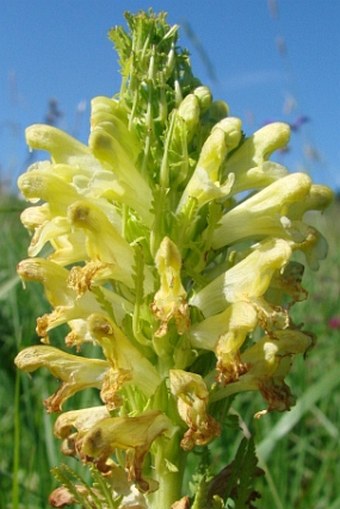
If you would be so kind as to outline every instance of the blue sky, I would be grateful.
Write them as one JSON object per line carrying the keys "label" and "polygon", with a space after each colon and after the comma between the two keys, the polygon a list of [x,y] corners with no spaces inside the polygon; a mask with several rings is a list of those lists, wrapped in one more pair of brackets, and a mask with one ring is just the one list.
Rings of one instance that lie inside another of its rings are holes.
{"label": "blue sky", "polygon": [[89,104],[92,97],[98,95],[112,95],[119,90],[120,79],[116,55],[107,36],[108,28],[124,22],[123,12],[151,8],[156,11],[163,10],[168,11],[168,22],[182,25],[180,40],[181,45],[189,49],[195,74],[210,87],[216,99],[224,99],[230,106],[231,114],[242,118],[245,133],[249,134],[270,120],[288,121],[294,128],[289,152],[279,155],[279,160],[293,171],[303,170],[309,172],[317,182],[325,183],[340,191],[340,2],[335,0],[159,0],[0,0],[1,13],[0,24],[0,178],[15,182],[16,175],[24,171],[27,154],[24,139],[24,127],[36,122],[43,122],[46,116],[50,99],[55,97],[61,114],[59,126],[85,141],[88,134]]}

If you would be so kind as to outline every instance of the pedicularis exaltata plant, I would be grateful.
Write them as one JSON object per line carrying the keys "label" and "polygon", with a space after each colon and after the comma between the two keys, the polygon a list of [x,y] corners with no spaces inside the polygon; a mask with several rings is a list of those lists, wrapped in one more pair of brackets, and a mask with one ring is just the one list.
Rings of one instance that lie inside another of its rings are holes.
{"label": "pedicularis exaltata plant", "polygon": [[[37,331],[42,344],[24,349],[16,358],[17,366],[28,373],[45,366],[60,382],[59,389],[44,402],[48,412],[59,412],[54,428],[65,454],[75,456],[93,472],[93,486],[68,482],[67,469],[54,471],[64,486],[51,493],[50,504],[60,507],[81,501],[85,507],[150,508],[190,508],[255,507],[257,495],[250,482],[258,473],[252,440],[243,439],[234,460],[217,473],[212,449],[227,425],[232,396],[245,391],[259,391],[265,400],[256,417],[268,412],[289,410],[295,401],[285,381],[295,355],[305,353],[313,343],[312,335],[293,323],[289,313],[292,305],[308,296],[301,283],[304,267],[294,254],[299,251],[313,270],[326,253],[327,244],[319,232],[303,220],[307,211],[325,209],[333,195],[327,187],[313,184],[306,173],[289,173],[285,167],[269,159],[272,153],[287,146],[290,133],[289,126],[278,122],[267,125],[248,137],[243,134],[241,120],[229,115],[227,103],[214,100],[210,90],[193,76],[188,54],[177,46],[177,26],[168,26],[165,15],[150,13],[126,14],[129,31],[117,26],[109,32],[119,56],[122,78],[120,91],[112,97],[97,97],[92,100],[91,129],[87,146],[51,125],[33,125],[25,131],[29,147],[50,152],[50,161],[36,162],[19,179],[19,187],[25,199],[33,204],[22,213],[22,222],[32,235],[27,258],[19,263],[18,272],[24,281],[40,281],[52,311],[37,319]],[[87,388],[98,389],[98,406],[62,411],[65,401]],[[65,323],[68,328],[64,350],[51,345],[50,331]],[[230,428],[228,441],[236,441],[237,430]],[[196,451],[195,479],[190,474]]]}

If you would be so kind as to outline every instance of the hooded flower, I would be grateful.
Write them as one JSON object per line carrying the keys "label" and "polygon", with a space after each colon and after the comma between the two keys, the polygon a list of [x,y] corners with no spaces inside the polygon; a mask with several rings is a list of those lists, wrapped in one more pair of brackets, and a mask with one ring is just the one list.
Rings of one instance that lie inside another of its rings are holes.
{"label": "hooded flower", "polygon": [[60,411],[65,400],[77,392],[90,387],[100,388],[105,375],[109,368],[109,364],[104,360],[86,358],[70,354],[53,347],[40,345],[29,347],[21,351],[17,356],[15,361],[18,368],[30,373],[41,367],[46,367],[58,379],[62,381],[59,390],[45,401],[45,406],[49,412]]}
{"label": "hooded flower", "polygon": [[187,424],[188,429],[185,433],[181,442],[181,446],[186,450],[190,450],[196,445],[204,445],[220,434],[220,426],[207,412],[209,396],[209,391],[200,375],[173,368],[170,372],[170,387],[171,393],[177,398],[177,406],[180,417]]}
{"label": "hooded flower", "polygon": [[235,182],[233,186],[233,194],[252,189],[261,189],[282,178],[287,174],[287,169],[280,165],[269,160],[270,155],[277,150],[285,148],[290,139],[290,129],[288,125],[280,122],[274,122],[263,127],[247,138],[243,142],[235,152],[224,162],[223,169],[223,175],[226,176],[232,172],[235,176]]}
{"label": "hooded flower", "polygon": [[269,287],[271,280],[276,271],[281,270],[288,261],[291,255],[291,249],[289,243],[282,239],[273,238],[260,243],[253,248],[252,252],[225,272],[214,279],[191,298],[190,304],[199,308],[206,317],[222,311],[230,304],[240,301],[244,301],[248,302],[263,296]]}
{"label": "hooded flower", "polygon": [[[113,321],[109,321],[105,316],[98,314],[90,314],[88,321],[90,330],[93,336],[102,348],[105,356],[115,370],[129,373],[131,381],[144,393],[148,396],[152,395],[160,383],[161,379],[155,367],[128,339],[123,332]],[[128,376],[125,380],[129,380]],[[109,387],[112,386],[112,381]]]}
{"label": "hooded flower", "polygon": [[250,238],[256,240],[262,237],[274,236],[275,237],[287,237],[291,236],[294,241],[294,233],[298,240],[303,240],[303,234],[298,235],[298,227],[291,223],[287,216],[289,216],[289,207],[291,203],[303,201],[310,189],[311,183],[310,179],[307,175],[300,173],[286,175],[279,180],[272,183],[225,214],[220,221],[220,225],[215,231],[213,241],[213,245],[216,249],[226,244],[233,244],[238,241]]}
{"label": "hooded flower", "polygon": [[[295,401],[285,380],[295,355],[305,354],[313,343],[312,335],[295,325],[290,313],[291,307],[308,297],[302,283],[304,265],[293,257],[300,250],[313,270],[328,252],[325,238],[305,220],[307,211],[323,211],[333,197],[327,187],[314,184],[306,173],[290,173],[286,167],[270,160],[272,153],[285,147],[290,138],[290,126],[276,121],[249,135],[243,132],[241,120],[230,115],[227,103],[213,98],[212,92],[193,75],[187,51],[181,50],[177,40],[178,26],[168,26],[165,14],[149,13],[126,14],[129,32],[118,26],[109,32],[118,52],[122,76],[120,91],[112,97],[93,98],[88,145],[54,127],[35,124],[25,131],[29,148],[48,152],[51,160],[36,162],[17,180],[20,191],[30,205],[20,216],[31,237],[27,258],[18,264],[18,272],[23,281],[36,281],[42,284],[50,309],[37,320],[37,332],[43,343],[53,343],[52,330],[62,325],[67,328],[64,351],[50,344],[26,347],[16,358],[16,365],[28,373],[44,366],[61,382],[58,390],[44,402],[49,412],[61,412],[55,423],[55,435],[63,441],[62,452],[97,466],[112,488],[112,497],[123,496],[119,507],[168,508],[191,503],[182,488],[188,451],[219,438],[230,403],[230,396],[247,391],[260,391],[267,404],[267,411],[289,409]],[[64,401],[74,402],[73,395],[88,388],[97,389],[102,404],[62,412]],[[71,503],[75,495],[64,488],[53,495],[54,504]]]}
{"label": "hooded flower", "polygon": [[126,451],[126,468],[129,474],[129,479],[135,481],[143,492],[150,490],[151,486],[155,487],[155,484],[142,477],[142,467],[144,459],[150,448],[154,440],[161,435],[171,431],[171,423],[167,417],[159,412],[155,411],[148,411],[134,417],[125,416],[104,418],[95,425],[83,436],[80,447],[80,456],[94,458],[99,467],[105,469],[105,463],[108,457],[117,449],[121,449]]}
{"label": "hooded flower", "polygon": [[219,178],[219,170],[228,153],[238,146],[241,138],[241,123],[239,119],[230,117],[222,120],[213,127],[210,135],[205,142],[200,153],[195,170],[181,198],[179,205],[179,211],[189,198],[195,198],[200,208],[209,201],[215,199],[228,197],[234,182],[234,177],[232,173],[222,185]]}
{"label": "hooded flower", "polygon": [[155,262],[160,278],[160,289],[156,292],[152,308],[155,315],[161,322],[160,327],[156,334],[161,336],[165,334],[168,327],[168,323],[172,318],[175,320],[178,333],[181,334],[189,328],[189,315],[187,301],[187,295],[181,281],[181,259],[180,254],[176,246],[169,238],[165,237],[160,246],[155,258]]}
{"label": "hooded flower", "polygon": [[237,392],[252,390],[259,390],[268,404],[268,410],[259,412],[255,415],[259,417],[270,411],[276,410],[281,411],[288,410],[296,402],[284,380],[290,369],[293,355],[300,353],[304,354],[313,345],[313,339],[311,335],[295,329],[286,329],[281,331],[277,331],[272,337],[265,336],[259,340],[252,346],[247,349],[241,354],[240,359],[244,367],[244,371],[238,380],[229,384],[223,389],[212,397],[212,400],[217,400],[222,396],[231,395]]}

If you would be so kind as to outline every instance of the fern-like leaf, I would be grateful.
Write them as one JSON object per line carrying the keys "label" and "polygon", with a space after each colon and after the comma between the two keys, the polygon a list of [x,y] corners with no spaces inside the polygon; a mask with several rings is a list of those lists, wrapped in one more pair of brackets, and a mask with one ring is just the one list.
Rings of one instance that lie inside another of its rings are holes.
{"label": "fern-like leaf", "polygon": [[[233,500],[234,504],[234,509],[256,509],[254,502],[260,497],[254,488],[254,484],[255,480],[258,476],[263,474],[262,470],[257,466],[257,460],[254,443],[253,439],[249,439],[243,438],[236,453],[235,459],[213,478],[210,484],[207,503],[209,508],[214,508],[214,498],[221,497],[227,503],[228,500]],[[227,508],[232,506],[226,505]]]}

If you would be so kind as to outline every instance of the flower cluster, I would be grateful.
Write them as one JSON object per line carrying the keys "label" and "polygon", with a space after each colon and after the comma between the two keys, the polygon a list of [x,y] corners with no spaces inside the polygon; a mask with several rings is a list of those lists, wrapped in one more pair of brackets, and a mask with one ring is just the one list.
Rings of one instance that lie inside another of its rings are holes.
{"label": "flower cluster", "polygon": [[[244,136],[240,119],[230,116],[226,103],[213,100],[211,92],[192,75],[188,54],[177,47],[177,27],[167,25],[164,14],[141,13],[127,16],[130,33],[118,27],[109,32],[119,54],[123,79],[120,92],[115,97],[97,97],[92,101],[91,130],[87,146],[58,129],[47,125],[33,125],[25,131],[29,148],[48,151],[51,160],[35,163],[19,179],[19,189],[32,205],[22,213],[22,223],[33,234],[27,258],[19,263],[18,272],[23,280],[41,282],[52,311],[37,319],[37,332],[43,344],[23,349],[16,358],[16,365],[28,373],[44,366],[61,382],[57,391],[44,402],[48,412],[60,412],[55,424],[55,435],[63,441],[63,452],[95,464],[111,483],[113,492],[122,497],[119,507],[168,507],[182,497],[181,487],[186,454],[196,446],[204,446],[220,434],[221,426],[213,402],[223,405],[231,395],[244,391],[260,391],[267,405],[257,415],[274,410],[288,410],[295,401],[285,380],[295,354],[304,354],[313,343],[313,336],[294,324],[289,314],[291,305],[308,297],[301,284],[304,267],[294,254],[301,251],[310,267],[315,270],[328,249],[322,234],[303,220],[308,210],[323,210],[333,198],[330,189],[313,183],[305,173],[289,173],[285,167],[269,159],[272,153],[287,146],[290,133],[288,125],[279,122],[267,125],[250,136]],[[97,388],[101,400],[98,406],[62,412],[65,401],[86,388]],[[64,350],[50,345],[51,331],[65,323],[68,327]]]}

